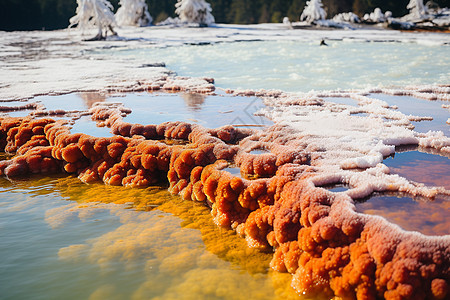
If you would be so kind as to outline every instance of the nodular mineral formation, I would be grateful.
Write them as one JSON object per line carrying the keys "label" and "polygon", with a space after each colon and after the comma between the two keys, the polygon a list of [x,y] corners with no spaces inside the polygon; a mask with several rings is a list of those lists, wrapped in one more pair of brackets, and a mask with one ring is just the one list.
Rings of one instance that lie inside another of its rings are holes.
{"label": "nodular mineral formation", "polygon": [[[428,236],[415,232],[406,231],[378,216],[356,213],[354,200],[377,192],[400,192],[432,199],[442,190],[413,183],[397,175],[390,174],[388,168],[381,164],[361,169],[357,172],[344,168],[325,171],[319,149],[310,145],[309,140],[288,126],[276,124],[264,131],[228,126],[212,129],[184,122],[169,122],[146,125],[126,123],[123,118],[131,111],[120,105],[104,103],[93,106],[88,113],[98,125],[110,127],[114,137],[94,137],[80,133],[72,134],[67,121],[48,118],[8,117],[0,118],[0,151],[15,154],[12,159],[0,161],[0,174],[10,178],[35,173],[65,172],[78,175],[79,179],[86,183],[101,181],[107,184],[135,187],[146,187],[155,183],[170,182],[169,191],[187,200],[203,202],[211,208],[212,217],[217,225],[231,228],[247,240],[249,247],[256,247],[264,251],[274,251],[271,268],[292,274],[292,286],[301,294],[323,297],[338,296],[347,299],[448,299],[450,274],[450,236]],[[348,192],[335,193],[321,187],[335,182],[352,185]],[[241,176],[232,174],[226,170],[231,166],[240,168]],[[320,101],[311,101],[308,105],[321,105]]]}

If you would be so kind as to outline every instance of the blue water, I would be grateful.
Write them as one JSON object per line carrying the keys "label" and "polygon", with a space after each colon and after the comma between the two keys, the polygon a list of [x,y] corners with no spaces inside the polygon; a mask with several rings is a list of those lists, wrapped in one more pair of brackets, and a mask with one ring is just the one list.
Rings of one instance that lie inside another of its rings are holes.
{"label": "blue water", "polygon": [[410,115],[426,117],[432,117],[433,121],[427,121],[413,122],[416,131],[425,133],[430,130],[435,131],[439,130],[444,132],[445,136],[450,136],[450,125],[446,123],[450,115],[448,109],[442,107],[442,105],[447,104],[446,101],[418,99],[410,96],[394,96],[383,94],[372,94],[368,97],[379,99],[387,102],[391,106],[397,106],[399,111],[407,115]]}
{"label": "blue water", "polygon": [[190,94],[185,93],[177,94],[152,94],[144,93],[142,94],[133,94],[122,97],[116,97],[108,99],[108,101],[118,101],[124,104],[124,106],[132,109],[132,113],[125,118],[125,122],[145,124],[158,124],[169,121],[181,121],[198,124],[210,128],[214,128],[229,125],[254,125],[264,127],[274,124],[269,119],[253,114],[260,109],[265,107],[261,99],[256,97],[233,97],[225,95],[212,95]]}

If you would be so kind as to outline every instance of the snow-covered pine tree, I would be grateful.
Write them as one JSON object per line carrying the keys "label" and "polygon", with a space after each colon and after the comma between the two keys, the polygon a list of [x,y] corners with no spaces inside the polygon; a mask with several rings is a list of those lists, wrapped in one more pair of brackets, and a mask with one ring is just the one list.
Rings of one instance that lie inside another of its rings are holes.
{"label": "snow-covered pine tree", "polygon": [[411,10],[410,11],[410,15],[411,15],[418,18],[422,18],[427,12],[426,7],[423,3],[423,0],[410,0],[409,4],[407,5],[407,9]]}
{"label": "snow-covered pine tree", "polygon": [[115,15],[118,25],[141,26],[147,26],[151,24],[152,18],[148,10],[147,4],[145,0],[120,0],[119,4],[120,6]]}
{"label": "snow-covered pine tree", "polygon": [[203,0],[177,0],[179,1],[175,4],[176,8],[176,12],[179,16],[181,21],[191,23],[197,23],[201,25],[211,25],[216,21],[211,13],[212,11],[210,4]]}
{"label": "snow-covered pine tree", "polygon": [[305,21],[310,24],[317,20],[322,20],[326,18],[326,13],[322,6],[323,6],[322,1],[320,0],[311,0],[306,2],[306,6],[302,13],[300,17],[300,21]]}
{"label": "snow-covered pine tree", "polygon": [[[116,33],[113,28],[116,24],[114,15],[112,11],[113,7],[108,0],[77,0],[78,6],[76,10],[76,15],[69,19],[70,24],[69,28],[77,25],[77,27],[84,31],[87,28],[93,26],[98,26],[98,35],[90,40],[97,40],[106,39],[107,31],[110,30],[114,36]],[[103,30],[105,30],[105,34],[103,34]]]}

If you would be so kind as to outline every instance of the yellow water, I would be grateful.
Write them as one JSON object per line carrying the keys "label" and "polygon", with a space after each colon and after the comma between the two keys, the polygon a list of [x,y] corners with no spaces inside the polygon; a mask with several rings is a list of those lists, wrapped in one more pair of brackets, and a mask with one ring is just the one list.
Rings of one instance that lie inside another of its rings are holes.
{"label": "yellow water", "polygon": [[3,299],[299,299],[290,286],[291,275],[271,271],[268,266],[272,253],[264,253],[248,248],[244,240],[230,230],[218,227],[212,222],[209,209],[200,203],[185,201],[168,193],[165,187],[154,187],[139,189],[107,186],[101,183],[89,185],[83,184],[75,177],[35,177],[14,181],[0,179],[0,249],[1,264],[0,288]]}

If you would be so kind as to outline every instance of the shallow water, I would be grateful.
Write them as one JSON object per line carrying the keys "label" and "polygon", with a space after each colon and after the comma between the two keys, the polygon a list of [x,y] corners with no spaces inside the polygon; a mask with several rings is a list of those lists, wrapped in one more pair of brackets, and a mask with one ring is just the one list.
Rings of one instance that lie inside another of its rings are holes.
{"label": "shallow water", "polygon": [[3,299],[218,299],[297,299],[296,295],[290,287],[290,275],[269,271],[270,255],[248,248],[245,241],[229,230],[219,228],[212,222],[208,208],[198,203],[183,200],[168,193],[165,188],[132,189],[95,184],[85,185],[76,178],[52,176],[10,182],[0,177],[0,234],[2,241],[0,249],[2,274],[8,276],[0,276],[0,287]]}
{"label": "shallow water", "polygon": [[329,47],[319,47],[320,42],[278,41],[258,41],[256,42],[224,43],[200,46],[188,45],[176,47],[120,50],[107,50],[98,54],[127,56],[147,60],[151,62],[165,62],[167,67],[182,76],[213,77],[218,87],[235,89],[239,88],[250,89],[280,89],[284,91],[298,91],[348,89],[382,86],[443,83],[447,85],[450,80],[449,64],[450,66],[449,46],[430,46],[411,43],[328,41]]}
{"label": "shallow water", "polygon": [[399,111],[407,115],[411,115],[423,117],[433,117],[432,121],[428,121],[413,122],[414,127],[414,131],[426,133],[430,130],[435,131],[442,131],[446,136],[450,136],[450,125],[446,123],[450,115],[450,113],[448,109],[441,107],[448,102],[437,100],[432,101],[406,96],[394,96],[383,94],[372,94],[368,97],[379,99],[387,102],[391,106],[397,106]]}
{"label": "shallow water", "polygon": [[[450,136],[450,125],[446,123],[450,115],[450,111],[442,106],[449,104],[445,101],[437,100],[429,100],[421,99],[409,96],[395,96],[378,93],[366,95],[367,97],[384,101],[395,111],[399,111],[406,115],[411,115],[421,117],[431,117],[432,120],[415,121],[411,122],[414,127],[414,131],[425,133],[429,131],[442,131],[446,136]],[[348,97],[324,97],[323,100],[334,103],[349,106],[356,109],[358,108],[358,101]],[[362,116],[366,117],[370,114],[364,113],[352,114],[355,116]]]}
{"label": "shallow water", "polygon": [[417,231],[427,235],[450,235],[450,220],[447,213],[450,211],[450,200],[439,197],[432,201],[426,201],[422,199],[416,199],[403,195],[376,195],[364,202],[356,202],[356,211],[362,213],[381,216],[404,229],[410,231]]}
{"label": "shallow water", "polygon": [[450,190],[450,158],[436,154],[421,152],[416,150],[412,151],[398,152],[392,157],[387,158],[382,162],[389,167],[392,173],[398,174],[410,180],[433,186],[442,186]]}
{"label": "shallow water", "polygon": [[249,152],[251,154],[258,155],[263,154],[270,153],[270,151],[265,149],[254,149]]}
{"label": "shallow water", "polygon": [[73,125],[71,125],[72,129],[71,130],[72,133],[87,133],[92,136],[97,137],[109,137],[113,136],[113,135],[108,127],[100,127],[96,126],[95,122],[92,121],[91,116],[84,116],[77,120],[76,121]]}
{"label": "shallow water", "polygon": [[149,124],[159,124],[169,121],[181,121],[199,124],[208,128],[215,128],[227,125],[232,125],[265,126],[269,126],[273,124],[269,119],[259,116],[253,114],[264,106],[262,99],[254,97],[233,97],[225,95],[208,95],[183,93],[179,94],[154,94],[144,93],[142,94],[133,94],[122,97],[118,97],[108,98],[108,101],[124,103],[124,106],[132,109],[132,113],[125,118],[125,121],[132,123]]}
{"label": "shallow water", "polygon": [[[356,201],[356,209],[358,212],[382,216],[389,221],[398,225],[406,230],[417,231],[429,235],[446,235],[450,234],[450,220],[448,216],[450,209],[450,199],[442,195],[438,195],[434,201],[425,200],[420,198],[414,199],[407,195],[393,194],[389,195],[373,195],[366,201]],[[447,189],[450,189],[450,159],[444,156],[418,151],[416,146],[411,149],[398,149],[394,156],[390,156],[383,161],[390,169],[391,173],[399,175],[413,181],[423,183],[429,186],[442,186]]]}
{"label": "shallow water", "polygon": [[350,187],[348,185],[344,184],[330,184],[332,185],[319,186],[325,189],[335,193],[344,192],[350,189]]}
{"label": "shallow water", "polygon": [[[42,96],[36,97],[31,101],[38,101],[44,105],[47,111],[62,109],[66,111],[87,111],[96,102],[119,102],[133,111],[125,117],[125,121],[130,123],[151,124],[159,124],[170,121],[181,121],[198,124],[210,128],[215,128],[228,125],[258,129],[262,129],[274,123],[265,117],[254,115],[258,110],[264,107],[262,99],[255,97],[239,97],[218,94],[214,95],[191,94],[187,93],[176,94],[158,93],[137,93],[122,95],[107,96],[96,93],[76,93],[56,96]],[[112,136],[109,128],[97,126],[90,116],[83,116],[80,118],[76,118],[71,125],[71,133],[85,133],[97,137],[108,137]],[[13,112],[6,114],[14,117],[25,117],[34,111],[30,110],[20,110]],[[49,116],[54,119],[64,119],[71,120],[72,116]],[[8,102],[5,102],[3,106],[14,106]]]}
{"label": "shallow water", "polygon": [[236,177],[245,178],[242,174],[239,167],[238,167],[233,164],[232,164],[222,170],[229,172],[232,175]]}
{"label": "shallow water", "polygon": [[47,110],[54,110],[61,109],[67,111],[77,110],[79,111],[88,109],[90,106],[88,102],[84,98],[84,93],[78,93],[74,94],[69,94],[54,96],[38,96],[32,100],[41,102]]}

